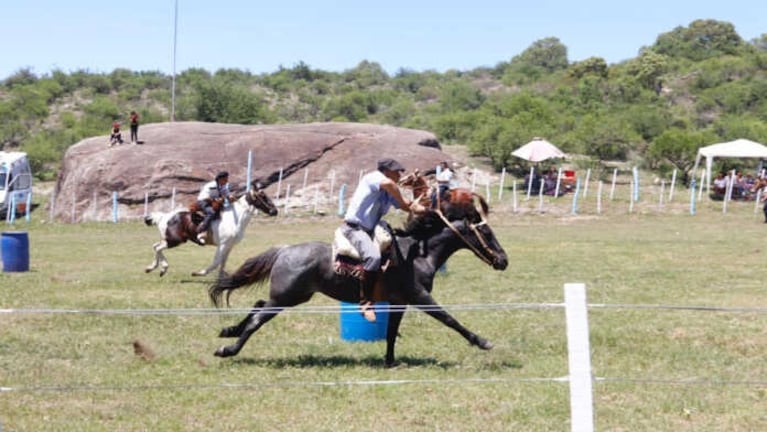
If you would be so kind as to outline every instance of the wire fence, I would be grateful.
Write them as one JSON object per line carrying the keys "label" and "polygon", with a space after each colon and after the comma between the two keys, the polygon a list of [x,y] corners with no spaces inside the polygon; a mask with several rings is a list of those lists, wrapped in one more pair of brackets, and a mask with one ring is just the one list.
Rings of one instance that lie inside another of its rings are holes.
{"label": "wire fence", "polygon": [[[236,383],[202,384],[175,384],[120,386],[66,385],[49,385],[0,387],[0,392],[70,392],[166,390],[218,388],[222,389],[245,390],[265,387],[295,387],[354,386],[440,384],[447,385],[473,383],[508,383],[567,382],[570,378],[566,375],[550,377],[432,379],[357,380],[349,381],[283,381],[252,384]],[[243,315],[251,312],[253,308],[230,308],[224,309],[210,308],[91,309],[46,308],[0,308],[0,315],[96,315],[119,316],[218,316]],[[619,304],[587,303],[587,309],[594,309],[689,311],[705,313],[743,313],[767,315],[767,307],[731,307],[700,305],[651,304]],[[592,376],[594,383],[622,383],[664,385],[726,386],[767,387],[767,381],[762,379],[729,381],[703,379],[698,377],[685,379],[612,377]],[[554,310],[567,308],[566,303],[478,303],[474,304],[444,304],[441,308],[449,312],[468,311]],[[285,314],[332,314],[359,313],[339,305],[304,305],[290,308],[258,308],[266,312],[277,312]],[[381,312],[435,311],[440,310],[439,306],[388,305]]]}

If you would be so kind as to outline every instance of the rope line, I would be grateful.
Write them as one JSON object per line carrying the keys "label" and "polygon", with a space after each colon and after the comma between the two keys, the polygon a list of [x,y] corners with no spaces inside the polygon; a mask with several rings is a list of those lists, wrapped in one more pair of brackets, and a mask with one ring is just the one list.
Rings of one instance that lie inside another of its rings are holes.
{"label": "rope line", "polygon": [[76,385],[68,386],[37,386],[15,387],[0,387],[0,393],[7,392],[61,392],[84,391],[121,391],[178,390],[211,389],[262,389],[266,387],[318,387],[351,386],[376,386],[434,384],[455,384],[478,383],[482,384],[503,383],[529,383],[552,382],[567,382],[568,377],[543,378],[476,378],[454,379],[388,380],[323,381],[292,381],[244,383],[195,384],[120,386]]}
{"label": "rope line", "polygon": [[649,304],[589,304],[588,308],[602,308],[607,309],[611,308],[628,309],[643,309],[666,310],[687,310],[694,311],[717,312],[736,312],[759,313],[767,313],[767,308],[763,307],[729,307],[707,306],[672,305],[667,305],[661,304],[657,305]]}
{"label": "rope line", "polygon": [[706,380],[697,378],[681,379],[668,379],[646,378],[632,378],[610,377],[595,377],[594,382],[615,383],[652,384],[667,385],[690,385],[713,386],[744,386],[767,387],[767,381],[762,380],[752,381],[748,381],[738,380],[734,381],[722,380]]}
{"label": "rope line", "polygon": [[[26,308],[12,309],[0,309],[0,314],[82,314],[105,315],[219,315],[242,314],[251,312],[255,308],[231,308],[227,309],[205,308],[192,308],[170,309],[155,308],[151,309],[65,309],[43,308]],[[428,311],[443,310],[494,310],[563,308],[565,303],[510,304],[464,304],[436,306],[430,305],[421,306],[403,305],[378,305],[380,311],[403,312],[410,310]],[[256,309],[267,312],[290,313],[360,313],[355,303],[353,306],[307,306],[285,307],[261,307]]]}
{"label": "rope line", "polygon": [[[7,308],[0,310],[0,314],[79,314],[102,315],[222,315],[245,314],[250,313],[255,308],[231,308],[227,309],[207,308],[189,308],[165,309],[161,308],[143,309],[66,309],[44,308]],[[564,303],[489,303],[487,304],[458,304],[437,306],[427,305],[423,306],[403,305],[380,305],[380,311],[403,312],[408,310],[427,311],[443,310],[454,311],[477,310],[510,310],[533,309],[551,309],[564,308]],[[708,312],[731,312],[767,314],[767,307],[724,307],[712,306],[648,304],[588,304],[588,308],[597,309],[673,310],[682,310]],[[257,309],[266,312],[308,314],[325,313],[358,313],[356,307],[344,306],[302,306],[292,307],[262,307]]]}
{"label": "rope line", "polygon": [[[370,380],[338,381],[292,381],[245,383],[191,384],[146,385],[130,386],[104,386],[83,384],[64,386],[36,386],[0,387],[0,394],[14,392],[80,392],[131,391],[188,390],[221,389],[246,390],[262,389],[266,387],[332,387],[412,385],[458,385],[475,383],[480,384],[514,384],[537,383],[566,383],[570,380],[568,376],[561,377],[501,378],[470,378],[460,379]],[[767,381],[719,380],[708,380],[695,378],[685,379],[654,379],[611,377],[594,377],[593,381],[597,383],[616,384],[614,383],[669,385],[723,386],[767,387]]]}

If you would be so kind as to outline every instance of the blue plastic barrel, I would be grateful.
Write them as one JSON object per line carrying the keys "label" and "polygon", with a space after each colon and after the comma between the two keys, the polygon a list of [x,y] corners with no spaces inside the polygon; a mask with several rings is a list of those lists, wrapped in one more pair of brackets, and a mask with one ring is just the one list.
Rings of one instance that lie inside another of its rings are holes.
{"label": "blue plastic barrel", "polygon": [[5,272],[23,272],[29,270],[29,243],[27,231],[8,231],[2,233],[1,243],[3,270]]}
{"label": "blue plastic barrel", "polygon": [[376,322],[372,323],[366,320],[360,312],[359,304],[355,303],[341,302],[340,325],[340,336],[342,340],[349,341],[364,341],[369,342],[374,341],[385,340],[386,338],[389,315],[389,302],[375,302]]}

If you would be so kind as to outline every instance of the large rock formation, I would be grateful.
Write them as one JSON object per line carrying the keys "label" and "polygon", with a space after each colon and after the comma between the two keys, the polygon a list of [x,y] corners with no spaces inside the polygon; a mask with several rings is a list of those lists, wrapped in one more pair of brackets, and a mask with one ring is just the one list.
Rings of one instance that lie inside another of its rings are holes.
{"label": "large rock formation", "polygon": [[329,203],[343,184],[347,184],[347,195],[352,192],[361,172],[375,169],[377,159],[384,157],[395,157],[408,169],[429,170],[442,160],[451,160],[442,152],[435,135],[424,131],[369,124],[345,123],[325,123],[255,126],[190,122],[176,122],[144,125],[139,128],[139,137],[143,144],[136,145],[126,144],[109,147],[107,135],[86,139],[73,146],[66,152],[49,211],[59,221],[108,220],[112,214],[112,199],[116,195],[121,219],[143,216],[145,209],[167,211],[173,206],[185,206],[194,200],[203,183],[212,179],[216,172],[227,169],[233,186],[244,190],[248,177],[248,157],[252,154],[251,180],[260,180],[274,197],[279,189],[282,200],[290,190],[291,205],[313,206],[316,202]]}

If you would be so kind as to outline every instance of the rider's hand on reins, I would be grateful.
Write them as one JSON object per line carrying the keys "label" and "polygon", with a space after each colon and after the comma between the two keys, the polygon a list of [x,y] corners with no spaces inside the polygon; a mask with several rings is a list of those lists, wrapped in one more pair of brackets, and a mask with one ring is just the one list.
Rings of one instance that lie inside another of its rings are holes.
{"label": "rider's hand on reins", "polygon": [[419,203],[418,201],[413,201],[409,206],[410,213],[411,212],[415,214],[423,214],[427,212],[427,208]]}

